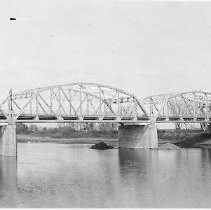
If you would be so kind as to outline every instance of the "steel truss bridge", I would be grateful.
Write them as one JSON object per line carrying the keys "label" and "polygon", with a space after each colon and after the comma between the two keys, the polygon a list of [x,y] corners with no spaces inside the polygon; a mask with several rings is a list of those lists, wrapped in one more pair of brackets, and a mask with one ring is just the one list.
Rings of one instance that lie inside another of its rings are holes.
{"label": "steel truss bridge", "polygon": [[185,123],[211,123],[211,92],[196,91],[170,94],[156,95],[144,98],[140,98],[123,90],[105,85],[92,83],[84,83],[74,83],[27,90],[17,93],[12,93],[12,90],[0,106],[0,123],[7,123],[12,121],[16,123],[47,123],[55,122],[59,123],[82,122],[105,122],[128,123]]}

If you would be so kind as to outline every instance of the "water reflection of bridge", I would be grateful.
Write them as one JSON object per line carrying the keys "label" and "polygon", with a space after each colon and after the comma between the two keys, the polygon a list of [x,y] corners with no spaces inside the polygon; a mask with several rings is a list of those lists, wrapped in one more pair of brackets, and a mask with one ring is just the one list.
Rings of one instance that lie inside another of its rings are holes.
{"label": "water reflection of bridge", "polygon": [[[45,87],[41,88],[26,90],[19,93],[10,93],[0,105],[0,124],[7,124],[2,131],[2,139],[7,139],[5,142],[1,141],[1,147],[5,147],[8,153],[15,150],[11,145],[15,142],[15,123],[83,123],[81,122],[91,123],[95,122],[102,123],[120,123],[120,139],[124,140],[119,142],[121,147],[157,147],[157,136],[156,123],[175,123],[178,127],[183,123],[200,123],[206,129],[211,121],[211,93],[200,91],[189,92],[151,96],[144,98],[140,98],[123,90],[105,85],[90,83],[73,83],[71,84]],[[132,135],[132,144],[128,144],[128,138]],[[141,136],[142,142],[137,144],[137,140]],[[133,127],[129,127],[125,124],[133,124]],[[125,139],[125,134],[127,137],[127,142]],[[130,131],[130,135],[126,134]]]}

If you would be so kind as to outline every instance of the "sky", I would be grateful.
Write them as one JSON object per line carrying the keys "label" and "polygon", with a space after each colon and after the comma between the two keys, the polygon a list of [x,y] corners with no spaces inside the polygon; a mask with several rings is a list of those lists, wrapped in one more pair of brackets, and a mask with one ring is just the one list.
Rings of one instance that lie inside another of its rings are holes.
{"label": "sky", "polygon": [[[153,1],[87,0],[0,0],[0,100],[5,97],[11,87],[14,92],[32,88],[77,82],[90,82],[104,84],[123,89],[140,97],[156,94],[194,90],[200,90],[211,91],[211,2],[175,2],[169,1],[163,2]],[[10,21],[10,17],[15,17],[16,21]]]}

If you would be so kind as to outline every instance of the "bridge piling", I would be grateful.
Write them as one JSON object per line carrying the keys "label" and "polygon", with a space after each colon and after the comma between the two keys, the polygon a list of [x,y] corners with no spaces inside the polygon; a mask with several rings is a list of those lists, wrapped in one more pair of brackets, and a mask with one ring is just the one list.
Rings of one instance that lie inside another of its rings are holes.
{"label": "bridge piling", "polygon": [[16,125],[14,124],[10,124],[6,125],[0,126],[0,155],[3,156],[9,156],[13,157],[17,156],[17,150],[16,133]]}
{"label": "bridge piling", "polygon": [[119,147],[120,148],[143,148],[147,149],[154,148],[158,148],[158,143],[157,128],[155,123],[150,123],[152,124],[144,125],[138,125],[140,124],[132,125],[123,125],[123,124],[118,127]]}

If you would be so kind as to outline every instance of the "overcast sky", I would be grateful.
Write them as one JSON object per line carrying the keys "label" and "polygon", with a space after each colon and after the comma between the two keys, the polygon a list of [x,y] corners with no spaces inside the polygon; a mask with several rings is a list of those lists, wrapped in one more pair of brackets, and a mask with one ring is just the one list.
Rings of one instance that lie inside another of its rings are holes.
{"label": "overcast sky", "polygon": [[[11,88],[15,91],[44,86],[76,82],[93,82],[105,84],[120,88],[140,96],[145,96],[154,94],[183,91],[198,89],[211,91],[211,2],[155,2],[106,0],[87,1],[55,0],[0,0],[0,98]],[[9,17],[15,17],[17,21],[10,21]]]}

